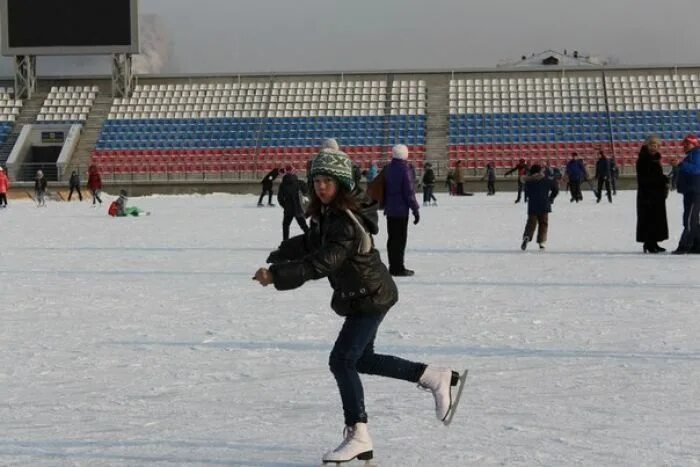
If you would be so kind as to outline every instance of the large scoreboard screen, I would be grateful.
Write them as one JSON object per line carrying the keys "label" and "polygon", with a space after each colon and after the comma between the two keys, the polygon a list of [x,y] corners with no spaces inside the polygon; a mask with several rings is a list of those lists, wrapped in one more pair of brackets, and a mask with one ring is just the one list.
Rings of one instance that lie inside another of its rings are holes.
{"label": "large scoreboard screen", "polygon": [[2,36],[2,55],[59,55],[125,53],[138,53],[138,0],[0,0]]}

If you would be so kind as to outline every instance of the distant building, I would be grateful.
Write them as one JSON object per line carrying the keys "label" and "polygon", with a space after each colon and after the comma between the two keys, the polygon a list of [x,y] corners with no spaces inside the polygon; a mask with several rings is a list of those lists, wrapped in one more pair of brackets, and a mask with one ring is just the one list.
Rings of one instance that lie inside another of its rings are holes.
{"label": "distant building", "polygon": [[527,56],[523,55],[520,60],[505,60],[498,63],[497,67],[513,68],[522,67],[545,66],[580,67],[591,66],[598,67],[602,65],[606,65],[607,61],[603,58],[589,55],[584,55],[576,51],[570,54],[565,49],[563,52],[552,50],[545,50],[545,51]]}

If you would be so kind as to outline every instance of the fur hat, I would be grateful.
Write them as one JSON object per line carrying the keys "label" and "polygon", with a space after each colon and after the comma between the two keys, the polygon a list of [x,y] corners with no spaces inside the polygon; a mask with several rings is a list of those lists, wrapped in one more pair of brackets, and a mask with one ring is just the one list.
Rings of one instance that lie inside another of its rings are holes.
{"label": "fur hat", "polygon": [[406,145],[402,144],[396,144],[392,149],[392,158],[394,159],[407,160],[408,158],[409,153],[408,148]]}
{"label": "fur hat", "polygon": [[339,151],[339,146],[336,140],[332,138],[328,138],[323,141],[321,145],[321,150],[328,149],[334,150],[335,151]]}
{"label": "fur hat", "polygon": [[334,177],[342,187],[351,192],[355,187],[353,176],[352,163],[348,156],[342,151],[330,149],[323,149],[312,161],[310,174],[312,178],[318,175],[324,175]]}

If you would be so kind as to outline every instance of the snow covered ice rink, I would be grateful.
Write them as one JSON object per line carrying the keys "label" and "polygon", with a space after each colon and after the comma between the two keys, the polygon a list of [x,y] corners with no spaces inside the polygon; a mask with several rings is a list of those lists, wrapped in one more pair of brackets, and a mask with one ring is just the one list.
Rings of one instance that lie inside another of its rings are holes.
{"label": "snow covered ice rink", "polygon": [[[0,214],[0,299],[2,303],[0,334],[0,464],[43,466],[165,465],[312,466],[341,440],[343,424],[339,397],[326,360],[342,321],[329,308],[331,289],[325,279],[286,293],[261,287],[250,278],[281,239],[281,208],[257,208],[255,196],[210,195],[132,198],[130,202],[154,213],[150,217],[114,219],[84,203],[53,203],[39,210],[29,201],[16,201]],[[554,204],[547,252],[519,250],[526,208],[513,203],[514,193],[452,199],[439,193],[440,208],[423,208],[419,226],[410,225],[406,266],[416,270],[416,277],[398,279],[400,299],[379,330],[377,351],[471,371],[458,414],[448,429],[435,420],[432,396],[409,383],[375,377],[363,377],[378,466],[700,466],[700,257],[643,254],[635,241],[635,192],[620,192],[613,204],[595,203],[588,191],[582,204],[571,205],[563,192]],[[681,198],[672,192],[667,203],[672,238],[661,245],[673,250],[680,234]],[[384,229],[376,240],[386,260]]]}

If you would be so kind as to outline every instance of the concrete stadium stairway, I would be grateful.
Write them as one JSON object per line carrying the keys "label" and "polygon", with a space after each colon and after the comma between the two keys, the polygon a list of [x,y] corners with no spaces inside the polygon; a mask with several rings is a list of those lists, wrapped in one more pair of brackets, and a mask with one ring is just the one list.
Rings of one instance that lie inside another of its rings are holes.
{"label": "concrete stadium stairway", "polygon": [[92,108],[84,125],[80,140],[62,179],[68,181],[73,170],[78,170],[84,180],[89,163],[90,156],[95,147],[104,123],[107,118],[114,99],[108,93],[97,95]]}
{"label": "concrete stadium stairway", "polygon": [[4,165],[8,158],[24,125],[27,124],[34,124],[36,120],[45,99],[48,94],[48,90],[40,90],[30,99],[24,99],[22,109],[13,127],[12,131],[8,136],[6,141],[0,147],[0,164]]}
{"label": "concrete stadium stairway", "polygon": [[426,161],[439,161],[435,168],[437,176],[443,176],[447,173],[442,173],[448,161],[449,129],[449,110],[448,106],[449,90],[449,76],[445,74],[431,74],[420,77],[426,81],[427,98],[426,109]]}

